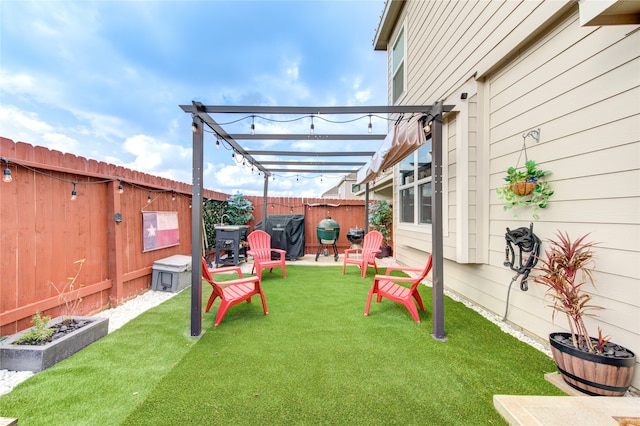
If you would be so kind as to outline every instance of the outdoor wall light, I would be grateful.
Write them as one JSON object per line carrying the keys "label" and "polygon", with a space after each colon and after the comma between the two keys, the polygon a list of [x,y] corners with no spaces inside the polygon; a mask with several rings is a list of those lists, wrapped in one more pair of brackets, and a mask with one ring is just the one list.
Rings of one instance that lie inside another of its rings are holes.
{"label": "outdoor wall light", "polygon": [[462,92],[460,98],[462,100],[466,100],[468,96],[468,93],[466,92]]}
{"label": "outdoor wall light", "polygon": [[71,201],[75,201],[77,197],[76,186],[77,182],[72,182],[73,184],[73,188],[71,194]]}
{"label": "outdoor wall light", "polygon": [[115,224],[120,224],[122,221],[122,217],[121,213],[115,213],[114,216],[114,221],[117,223]]}
{"label": "outdoor wall light", "polygon": [[11,171],[9,168],[9,162],[8,160],[3,158],[2,161],[6,162],[5,163],[5,167],[3,175],[3,181],[7,183],[13,182],[12,181],[12,176]]}

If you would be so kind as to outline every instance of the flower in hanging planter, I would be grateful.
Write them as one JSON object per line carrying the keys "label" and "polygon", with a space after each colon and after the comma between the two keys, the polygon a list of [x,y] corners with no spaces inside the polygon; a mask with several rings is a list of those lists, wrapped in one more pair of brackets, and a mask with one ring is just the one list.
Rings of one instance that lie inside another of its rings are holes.
{"label": "flower in hanging planter", "polygon": [[510,209],[516,206],[532,206],[533,219],[538,219],[537,209],[547,207],[549,198],[553,195],[554,191],[549,186],[548,182],[542,179],[551,172],[538,169],[534,160],[528,160],[525,164],[525,169],[518,169],[510,166],[507,170],[507,174],[504,178],[506,184],[496,189],[499,199],[504,199],[504,210]]}

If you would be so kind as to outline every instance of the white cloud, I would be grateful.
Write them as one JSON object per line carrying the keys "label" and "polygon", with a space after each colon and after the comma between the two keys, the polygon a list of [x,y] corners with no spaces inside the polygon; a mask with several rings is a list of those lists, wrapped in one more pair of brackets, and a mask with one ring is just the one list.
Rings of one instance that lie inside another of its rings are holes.
{"label": "white cloud", "polygon": [[191,182],[191,178],[190,173],[191,169],[192,149],[177,145],[158,141],[154,138],[147,135],[140,134],[127,138],[123,144],[124,151],[131,154],[135,157],[133,162],[121,164],[123,166],[135,170],[155,175],[182,182]]}
{"label": "white cloud", "polygon": [[21,110],[12,105],[2,105],[0,108],[0,127],[2,130],[2,136],[13,140],[16,142],[25,142],[34,145],[43,146],[50,149],[60,151],[64,153],[73,153],[77,155],[80,144],[75,138],[66,135],[56,130],[50,125],[39,118],[38,114]]}

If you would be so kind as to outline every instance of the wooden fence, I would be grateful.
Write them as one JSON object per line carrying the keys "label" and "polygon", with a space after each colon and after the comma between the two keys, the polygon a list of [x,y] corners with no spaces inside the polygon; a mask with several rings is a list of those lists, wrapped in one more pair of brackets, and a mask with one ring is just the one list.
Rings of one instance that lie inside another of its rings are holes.
{"label": "wooden fence", "polygon": [[[78,260],[85,259],[77,281],[82,287],[72,295],[83,298],[76,314],[91,314],[113,307],[150,289],[153,263],[157,260],[177,254],[191,255],[191,185],[72,155],[0,138],[0,157],[8,161],[0,164],[3,170],[8,166],[13,182],[0,182],[0,331],[0,335],[11,334],[31,326],[31,317],[37,311],[53,317],[60,315],[62,302],[55,287],[61,288],[78,270]],[[314,198],[286,198],[268,197],[267,214],[305,214],[305,253],[315,254],[319,246],[315,227],[325,216],[331,216],[341,227],[338,245],[340,253],[350,245],[346,237],[349,228],[365,226],[364,200],[334,200]],[[179,245],[152,251],[143,251],[142,212],[177,212],[180,236]],[[247,197],[254,205],[254,220],[248,223],[251,231],[263,216],[263,197]],[[228,194],[205,190],[202,195],[208,199],[224,201],[230,198]],[[76,192],[76,200],[71,200],[72,190]]]}

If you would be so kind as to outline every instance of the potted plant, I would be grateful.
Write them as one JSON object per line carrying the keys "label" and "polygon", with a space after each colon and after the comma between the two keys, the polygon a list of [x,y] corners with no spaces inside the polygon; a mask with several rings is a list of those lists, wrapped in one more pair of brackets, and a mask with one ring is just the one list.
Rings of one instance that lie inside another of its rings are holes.
{"label": "potted plant", "polygon": [[552,321],[556,312],[563,313],[567,317],[570,333],[558,332],[550,334],[551,350],[558,369],[566,383],[575,388],[590,395],[613,396],[623,396],[630,385],[635,365],[635,354],[622,346],[609,342],[599,329],[597,338],[590,337],[584,322],[584,316],[596,316],[591,312],[602,308],[591,304],[591,295],[584,292],[583,288],[586,283],[594,284],[592,269],[594,265],[593,250],[595,243],[586,241],[588,234],[572,240],[567,233],[558,232],[556,240],[550,240],[544,258],[539,258],[538,274],[534,281],[546,287],[546,294],[553,302]]}
{"label": "potted plant", "polygon": [[377,256],[378,258],[389,257],[392,253],[392,249],[390,244],[391,228],[393,217],[392,204],[387,200],[382,200],[375,203],[370,203],[369,208],[370,211],[369,216],[369,223],[372,228],[382,234],[383,238],[383,242],[381,247],[381,251]]}
{"label": "potted plant", "polygon": [[254,219],[254,216],[252,215],[253,207],[252,203],[244,197],[239,192],[234,195],[230,196],[227,202],[225,214],[230,225],[246,225],[249,221]]}
{"label": "potted plant", "polygon": [[52,319],[37,312],[32,317],[33,327],[22,331],[9,337],[0,344],[0,364],[3,369],[14,371],[28,371],[39,372],[59,362],[104,336],[108,333],[108,318],[77,316],[76,311],[82,299],[80,295],[80,286],[76,282],[85,259],[74,262],[80,265],[74,277],[70,277],[60,291],[51,281],[50,284],[57,290],[62,316]]}
{"label": "potted plant", "polygon": [[507,174],[504,178],[506,184],[496,189],[499,199],[504,199],[504,211],[517,206],[531,206],[533,218],[538,219],[539,217],[537,213],[538,208],[547,208],[549,198],[553,195],[554,191],[549,186],[548,182],[543,178],[551,172],[538,169],[534,160],[528,160],[525,164],[525,169],[519,169],[512,167],[507,168]]}

